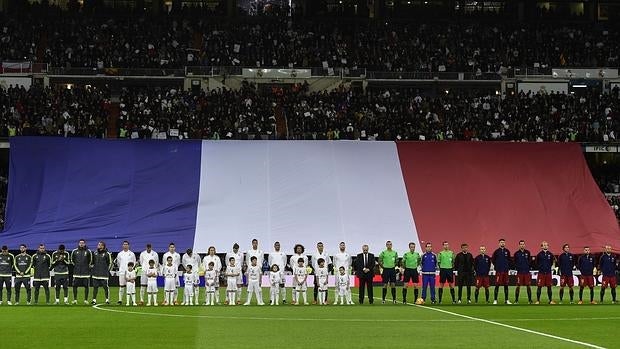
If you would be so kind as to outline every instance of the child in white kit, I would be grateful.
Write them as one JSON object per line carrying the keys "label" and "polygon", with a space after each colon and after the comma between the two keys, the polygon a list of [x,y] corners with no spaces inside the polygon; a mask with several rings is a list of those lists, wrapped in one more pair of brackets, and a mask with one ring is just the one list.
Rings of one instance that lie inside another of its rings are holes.
{"label": "child in white kit", "polygon": [[155,260],[149,260],[149,266],[146,271],[147,281],[147,306],[151,306],[151,304],[158,307],[157,298],[158,289],[157,284],[157,278],[158,272],[155,266]]}
{"label": "child in white kit", "polygon": [[248,287],[247,288],[247,300],[243,305],[250,305],[253,293],[256,297],[258,305],[264,305],[262,297],[262,291],[260,283],[261,281],[261,266],[257,266],[257,257],[253,255],[250,259],[251,265],[248,267],[247,272]]}
{"label": "child in white kit", "polygon": [[327,302],[328,280],[328,269],[325,265],[325,260],[319,257],[318,262],[319,267],[317,269],[315,273],[315,277],[317,278],[318,290],[319,291],[318,300],[319,305],[325,305]]}
{"label": "child in white kit", "polygon": [[192,271],[192,265],[188,264],[186,267],[186,271],[184,274],[184,299],[182,305],[193,305],[194,291],[195,293],[194,287],[195,281],[197,274]]}
{"label": "child in white kit", "polygon": [[206,294],[205,305],[214,305],[215,292],[216,292],[217,273],[214,269],[214,262],[209,262],[208,268],[205,272],[205,288]]}
{"label": "child in white kit", "polygon": [[132,305],[135,306],[137,305],[135,297],[136,290],[135,286],[136,278],[136,272],[134,268],[134,263],[130,261],[127,265],[127,271],[125,272],[126,288],[127,295],[126,296],[127,299],[126,306]]}
{"label": "child in white kit", "polygon": [[282,275],[277,264],[273,264],[271,268],[270,275],[270,305],[279,305],[280,288],[280,284],[282,281]]}
{"label": "child in white kit", "polygon": [[308,274],[307,268],[304,265],[304,259],[300,257],[297,261],[298,263],[293,269],[293,276],[294,274],[293,283],[294,291],[296,294],[296,304],[299,305],[301,304],[301,300],[299,297],[300,293],[303,296],[304,304],[308,306],[307,297],[307,292],[306,294],[307,287],[306,283]]}
{"label": "child in white kit", "polygon": [[229,257],[229,264],[226,270],[227,284],[227,292],[229,305],[236,305],[237,285],[237,281],[238,277],[241,273],[241,267],[236,265],[236,261],[234,257]]}
{"label": "child in white kit", "polygon": [[201,272],[199,271],[193,271],[194,275],[193,291],[194,293],[194,305],[198,306],[199,304],[200,284],[200,277]]}
{"label": "child in white kit", "polygon": [[345,274],[345,269],[342,265],[339,269],[339,273],[337,277],[337,284],[338,290],[336,300],[334,304],[337,304],[340,298],[340,305],[349,304],[349,305],[353,303],[347,301],[348,295],[350,291],[350,282],[349,275]]}
{"label": "child in white kit", "polygon": [[176,289],[177,272],[177,268],[173,264],[173,257],[168,255],[167,259],[167,263],[163,269],[163,275],[165,279],[164,287],[165,295],[164,305],[174,305],[174,296]]}

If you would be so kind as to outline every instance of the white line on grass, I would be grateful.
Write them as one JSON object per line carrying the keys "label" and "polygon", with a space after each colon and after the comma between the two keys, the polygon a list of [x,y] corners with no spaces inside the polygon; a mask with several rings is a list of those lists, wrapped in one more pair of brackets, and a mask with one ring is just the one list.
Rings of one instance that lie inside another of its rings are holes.
{"label": "white line on grass", "polygon": [[[467,319],[481,322],[515,330],[528,333],[550,338],[575,344],[581,345],[587,347],[601,349],[605,349],[605,347],[600,346],[585,342],[575,340],[546,333],[510,325],[503,323],[495,321],[470,316],[445,310],[439,308],[424,306],[408,303],[406,304],[408,305],[430,310],[447,314]],[[511,321],[510,319],[506,319],[502,321]],[[538,322],[542,319],[537,319]],[[529,320],[528,318],[523,320]]]}
{"label": "white line on grass", "polygon": [[[107,307],[101,307],[101,303],[91,307],[97,310],[120,313],[151,316],[198,318],[252,320],[301,321],[322,321],[355,322],[475,322],[480,320],[470,319],[381,319],[377,320],[371,319],[361,319],[313,318],[268,317],[250,317],[228,316],[201,315],[181,314],[159,313],[146,312],[118,309]],[[493,322],[502,321],[512,322],[553,321],[595,321],[620,320],[620,317],[582,317],[580,318],[521,318],[499,319],[486,319]],[[177,307],[177,309],[182,309],[185,307]],[[406,305],[414,305],[409,303]]]}
{"label": "white line on grass", "polygon": [[[228,316],[201,315],[181,314],[159,313],[146,312],[116,309],[109,307],[101,307],[101,303],[91,307],[97,310],[120,313],[153,316],[176,317],[199,318],[226,319],[268,320],[285,321],[289,320],[298,321],[322,321],[357,322],[474,322],[479,320],[469,319],[381,319],[377,320],[371,319],[361,319],[313,318],[268,317],[250,317]],[[582,317],[578,318],[521,318],[499,319],[487,319],[491,321],[526,322],[537,321],[586,321],[620,320],[620,317]],[[185,307],[177,307],[177,309],[182,309]],[[406,305],[414,305],[409,303]]]}
{"label": "white line on grass", "polygon": [[[588,347],[592,348],[603,349],[607,348],[593,344],[585,342],[574,340],[567,338],[553,335],[546,333],[510,325],[503,323],[491,320],[480,318],[470,316],[445,310],[436,307],[426,306],[419,305],[411,303],[405,303],[407,305],[438,312],[448,314],[454,316],[459,317],[470,320],[475,321],[486,323],[519,331],[537,335],[554,339]],[[377,300],[382,298],[376,297],[372,297]],[[504,321],[512,321],[509,319],[505,319]],[[543,319],[537,319],[538,322]]]}

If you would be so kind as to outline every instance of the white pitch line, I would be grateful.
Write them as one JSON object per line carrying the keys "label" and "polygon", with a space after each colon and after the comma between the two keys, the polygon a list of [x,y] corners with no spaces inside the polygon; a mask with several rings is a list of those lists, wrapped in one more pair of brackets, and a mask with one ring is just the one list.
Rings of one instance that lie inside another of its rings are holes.
{"label": "white pitch line", "polygon": [[[595,345],[590,343],[574,340],[567,338],[553,335],[546,333],[510,325],[496,321],[479,318],[457,313],[445,310],[435,307],[424,306],[411,303],[406,303],[406,305],[417,307],[422,309],[426,309],[459,317],[470,320],[475,321],[486,323],[519,331],[537,335],[550,338],[575,344],[587,347],[599,349],[607,349],[604,347]],[[376,300],[381,299],[378,297],[372,297]],[[543,319],[537,319],[537,321],[541,321]],[[505,321],[510,321],[510,319],[506,319]]]}
{"label": "white pitch line", "polygon": [[[479,320],[469,319],[382,319],[378,320],[370,319],[351,319],[323,318],[319,319],[315,318],[301,318],[279,317],[250,317],[228,316],[200,315],[182,314],[156,313],[136,311],[117,309],[105,307],[101,307],[101,303],[91,307],[97,310],[120,313],[151,316],[191,318],[224,319],[252,320],[301,321],[322,321],[355,322],[474,322]],[[498,322],[499,321],[515,322],[548,321],[587,321],[620,320],[620,317],[597,317],[585,318],[521,318],[499,319],[488,319],[488,321]],[[406,305],[414,305],[409,303]]]}
{"label": "white pitch line", "polygon": [[[482,322],[519,331],[537,335],[554,339],[575,344],[587,347],[601,349],[605,349],[605,347],[600,346],[585,342],[575,340],[546,333],[510,325],[503,323],[485,319],[474,317],[445,310],[439,308],[424,306],[408,303],[407,305],[413,306],[434,311],[443,313],[467,319]],[[503,321],[511,321],[509,318]]]}

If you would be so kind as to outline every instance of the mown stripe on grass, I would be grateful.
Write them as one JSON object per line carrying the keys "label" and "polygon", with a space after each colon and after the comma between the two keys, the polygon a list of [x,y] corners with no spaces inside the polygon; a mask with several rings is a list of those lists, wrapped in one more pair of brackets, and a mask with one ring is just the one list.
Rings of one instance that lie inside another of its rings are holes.
{"label": "mown stripe on grass", "polygon": [[[246,320],[258,320],[281,321],[315,321],[319,322],[323,321],[346,322],[369,322],[373,323],[380,322],[393,322],[397,323],[402,322],[472,322],[472,320],[462,319],[382,319],[336,318],[304,318],[282,317],[256,317],[250,316],[246,317],[236,316],[197,315],[189,314],[176,314],[153,312],[146,312],[120,309],[116,309],[108,306],[104,307],[100,304],[98,304],[91,307],[97,310],[105,311],[109,312],[129,314],[149,316],[171,317],[182,318],[196,318],[219,319]],[[177,309],[182,309],[185,307],[177,307]]]}

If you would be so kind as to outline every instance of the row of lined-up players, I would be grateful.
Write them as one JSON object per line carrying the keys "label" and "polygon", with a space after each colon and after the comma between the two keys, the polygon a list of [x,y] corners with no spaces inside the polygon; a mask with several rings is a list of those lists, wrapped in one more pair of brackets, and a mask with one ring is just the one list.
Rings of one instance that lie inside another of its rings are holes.
{"label": "row of lined-up players", "polygon": [[[487,303],[489,299],[489,273],[493,264],[495,271],[495,288],[494,303],[497,303],[499,287],[504,286],[505,303],[510,303],[508,295],[508,269],[517,269],[517,286],[514,300],[518,302],[520,286],[527,286],[528,300],[532,304],[530,264],[535,260],[538,270],[537,304],[540,300],[541,287],[547,287],[549,302],[553,303],[551,295],[551,271],[556,262],[560,273],[560,296],[562,300],[564,287],[569,287],[570,301],[573,302],[573,269],[580,270],[580,304],[584,287],[590,287],[590,301],[594,302],[593,296],[594,276],[598,272],[602,273],[601,303],[607,286],[611,288],[612,302],[616,302],[616,278],[617,258],[608,245],[596,264],[588,246],[584,248],[584,254],[577,259],[571,252],[568,244],[564,244],[562,253],[556,257],[550,252],[547,242],[541,243],[541,251],[535,256],[526,249],[524,240],[519,241],[519,248],[512,257],[503,239],[499,239],[499,247],[491,256],[486,255],[486,248],[481,246],[479,255],[474,258],[468,251],[468,244],[461,244],[461,252],[456,254],[449,249],[448,241],[443,243],[443,250],[437,254],[433,253],[431,244],[427,242],[423,255],[416,252],[414,243],[409,243],[409,251],[399,258],[390,241],[386,242],[386,248],[378,257],[384,285],[382,301],[385,302],[387,288],[391,288],[393,302],[396,302],[395,289],[396,275],[403,275],[403,302],[406,303],[407,285],[410,281],[414,284],[415,299],[418,299],[419,276],[422,275],[422,300],[426,299],[426,289],[430,287],[431,301],[435,302],[434,279],[438,269],[440,278],[439,299],[441,303],[444,285],[449,284],[453,302],[457,303],[454,291],[454,278],[458,286],[458,303],[462,302],[462,287],[467,287],[467,301],[471,302],[470,287],[475,284],[477,302],[479,288],[485,288]],[[106,302],[109,303],[108,279],[114,264],[119,267],[119,304],[128,285],[133,289],[136,277],[127,277],[128,268],[140,277],[140,301],[144,304],[144,294],[149,282],[149,267],[154,267],[158,275],[166,276],[165,267],[169,258],[175,275],[175,287],[169,303],[176,303],[177,295],[176,288],[179,283],[177,270],[192,271],[197,276],[203,276],[210,269],[215,271],[214,289],[219,287],[218,279],[223,268],[220,257],[215,254],[215,247],[210,247],[207,255],[202,259],[189,248],[182,258],[176,251],[175,245],[171,242],[160,266],[158,254],[148,245],[137,260],[127,241],[123,242],[123,247],[114,261],[104,242],[99,242],[96,251],[88,250],[85,240],[79,240],[78,247],[69,253],[62,244],[50,257],[42,243],[34,255],[27,255],[25,245],[20,245],[20,253],[14,257],[4,245],[0,254],[0,303],[2,299],[2,287],[6,285],[9,304],[12,273],[15,269],[16,302],[19,303],[19,289],[24,286],[30,303],[30,277],[34,275],[35,304],[38,300],[39,287],[44,287],[48,303],[50,271],[53,270],[56,288],[56,303],[59,303],[59,289],[64,288],[64,301],[68,302],[68,287],[69,265],[73,264],[73,304],[77,303],[77,290],[80,286],[85,288],[85,303],[88,303],[89,278],[93,278],[95,304],[99,286],[104,289]],[[280,245],[277,241],[265,262],[273,275],[274,266],[281,275],[287,265],[292,267],[294,273],[304,274],[297,267],[303,267],[306,273],[317,273],[321,268],[333,267],[335,275],[349,275],[352,266],[360,281],[360,304],[364,299],[365,287],[372,304],[372,279],[375,267],[375,258],[364,244],[362,253],[357,256],[356,265],[352,265],[352,257],[346,251],[344,242],[340,243],[339,252],[330,257],[325,251],[322,243],[318,242],[316,253],[312,255],[312,268],[310,269],[303,245],[296,245],[289,262],[285,253],[280,250]],[[254,239],[250,250],[243,254],[236,243],[226,257],[226,269],[231,269],[231,259],[239,270],[234,276],[236,285],[243,285],[242,272],[256,270],[259,276],[264,253],[258,248],[258,241]],[[315,301],[325,301],[321,281],[315,277]],[[298,288],[306,282],[303,276],[296,282],[296,274],[294,278],[293,302],[297,302]],[[283,278],[279,277],[280,295],[286,300]],[[350,290],[346,287],[346,303],[351,304]],[[235,292],[239,300],[241,287],[236,287]],[[197,303],[199,291],[195,293]],[[232,276],[224,273],[228,279]],[[324,266],[319,265],[322,259]]]}

